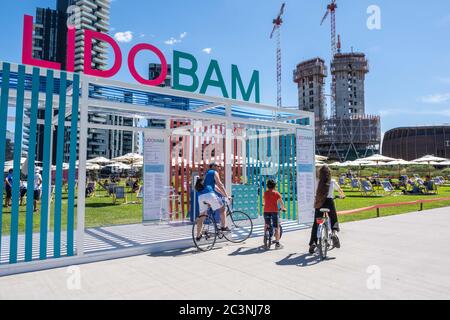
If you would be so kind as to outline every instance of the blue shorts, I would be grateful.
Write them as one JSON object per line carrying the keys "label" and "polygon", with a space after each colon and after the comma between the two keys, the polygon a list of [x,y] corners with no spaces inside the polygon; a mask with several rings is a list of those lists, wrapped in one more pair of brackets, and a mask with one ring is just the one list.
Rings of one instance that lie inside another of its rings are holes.
{"label": "blue shorts", "polygon": [[275,228],[278,228],[279,224],[279,214],[277,213],[264,213],[264,218],[266,226],[267,225],[271,225]]}

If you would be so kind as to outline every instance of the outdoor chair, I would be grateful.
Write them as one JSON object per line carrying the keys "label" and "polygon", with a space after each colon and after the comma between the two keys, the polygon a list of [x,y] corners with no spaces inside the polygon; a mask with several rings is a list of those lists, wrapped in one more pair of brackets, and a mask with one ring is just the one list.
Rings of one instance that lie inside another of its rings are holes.
{"label": "outdoor chair", "polygon": [[142,203],[142,199],[144,198],[144,186],[140,186],[140,187],[136,195],[137,202],[138,204]]}
{"label": "outdoor chair", "polygon": [[124,204],[126,204],[128,203],[125,190],[125,187],[121,186],[116,186],[114,187],[113,198],[113,204],[116,204],[117,200],[124,200]]}
{"label": "outdoor chair", "polygon": [[392,195],[395,191],[394,187],[392,186],[391,182],[388,181],[384,181],[380,184],[382,184],[382,187],[385,193],[389,195]]}
{"label": "outdoor chair", "polygon": [[438,192],[438,187],[434,181],[432,180],[431,180],[427,183],[423,185],[423,189],[424,193],[430,195],[437,194]]}
{"label": "outdoor chair", "polygon": [[363,180],[361,183],[361,191],[362,195],[366,196],[370,196],[375,194],[375,190],[373,186],[370,182],[371,181]]}
{"label": "outdoor chair", "polygon": [[351,183],[352,191],[356,189],[359,190],[361,186],[360,183],[359,179],[355,179],[355,178],[351,180]]}
{"label": "outdoor chair", "polygon": [[87,190],[86,195],[89,197],[95,197],[96,191],[96,183],[94,182],[89,182],[87,186]]}
{"label": "outdoor chair", "polygon": [[338,182],[341,187],[346,185],[346,178],[345,176],[341,176],[340,175],[339,180]]}

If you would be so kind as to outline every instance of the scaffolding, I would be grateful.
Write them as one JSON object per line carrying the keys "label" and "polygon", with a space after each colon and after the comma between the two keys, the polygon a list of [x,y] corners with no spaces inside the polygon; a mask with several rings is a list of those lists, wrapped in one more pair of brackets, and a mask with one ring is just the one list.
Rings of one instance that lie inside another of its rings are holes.
{"label": "scaffolding", "polygon": [[317,122],[316,132],[317,136],[316,138],[317,152],[319,154],[340,162],[349,161],[369,156],[378,153],[380,149],[381,133],[380,117],[371,115],[360,115],[344,119],[332,118]]}

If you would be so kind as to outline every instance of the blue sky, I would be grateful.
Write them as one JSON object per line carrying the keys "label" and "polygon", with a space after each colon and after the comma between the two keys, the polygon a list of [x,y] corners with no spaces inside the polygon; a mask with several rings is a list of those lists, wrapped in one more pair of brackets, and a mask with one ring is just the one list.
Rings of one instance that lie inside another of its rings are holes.
{"label": "blue sky", "polygon": [[[338,0],[337,31],[341,34],[343,51],[355,50],[365,52],[370,62],[370,72],[367,77],[366,90],[366,112],[370,114],[382,114],[382,131],[399,126],[450,123],[450,0],[433,0],[426,2],[415,0]],[[199,75],[202,79],[211,58],[219,61],[226,83],[230,82],[231,64],[237,64],[244,78],[251,75],[252,70],[259,70],[261,79],[261,102],[276,105],[275,41],[269,39],[272,19],[276,16],[282,1],[274,0],[152,0],[113,0],[111,11],[111,34],[130,31],[134,39],[120,44],[125,57],[131,47],[140,42],[150,43],[163,50],[170,63],[173,49],[191,53],[197,57],[200,67]],[[297,105],[297,89],[292,80],[292,71],[300,60],[321,56],[329,61],[331,53],[329,20],[321,27],[320,22],[329,0],[287,0],[282,33],[283,67],[283,95],[284,105],[291,106]],[[0,1],[0,23],[1,35],[0,59],[13,62],[20,62],[23,14],[35,14],[35,7],[55,7],[56,0],[21,0],[17,1]],[[381,30],[368,30],[366,23],[368,18],[367,7],[375,4],[381,8]],[[143,55],[138,58],[138,69],[142,74],[146,73],[146,65],[153,57]],[[116,78],[125,81],[134,81],[128,74],[128,69],[124,66]],[[212,89],[208,94],[220,94]],[[210,48],[210,53],[204,52],[205,48]]]}

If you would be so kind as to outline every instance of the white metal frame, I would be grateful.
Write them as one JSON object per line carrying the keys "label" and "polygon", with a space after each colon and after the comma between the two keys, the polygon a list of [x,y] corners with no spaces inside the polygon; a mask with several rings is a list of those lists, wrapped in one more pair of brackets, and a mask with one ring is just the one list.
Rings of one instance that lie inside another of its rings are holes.
{"label": "white metal frame", "polygon": [[[153,87],[137,84],[133,84],[81,74],[81,97],[79,105],[79,112],[80,116],[79,125],[80,136],[79,141],[79,151],[87,149],[87,133],[89,128],[149,132],[156,129],[133,127],[126,127],[114,125],[105,125],[89,123],[88,118],[89,108],[95,107],[114,110],[130,114],[136,112],[162,116],[168,118],[184,118],[224,124],[226,125],[226,138],[225,151],[226,177],[225,181],[227,190],[231,195],[231,153],[227,152],[231,148],[233,136],[232,131],[235,124],[239,124],[273,128],[274,129],[285,129],[293,133],[300,127],[314,130],[314,113],[299,110],[287,109],[261,104],[205,95],[159,87]],[[95,99],[89,97],[89,84],[135,90],[143,92],[161,94],[175,97],[195,99],[210,103],[202,107],[188,111],[151,106],[142,106],[125,103]],[[78,169],[78,194],[76,240],[77,255],[81,258],[84,254],[85,212],[85,198],[86,170]],[[268,111],[272,113],[272,121],[232,117],[232,106],[246,107]],[[222,106],[226,108],[225,116],[204,113],[206,111]],[[79,168],[86,168],[86,151],[79,152]],[[309,119],[309,126],[299,125],[287,122],[305,118]],[[10,99],[11,107],[15,106],[16,91],[12,89],[10,93]],[[184,128],[170,129],[166,125],[168,135],[177,134]],[[59,98],[56,93],[53,97],[54,108],[58,108]],[[70,115],[71,99],[67,99],[66,115]],[[11,64],[11,72],[18,72],[18,64]],[[26,91],[25,96],[26,103],[31,100],[31,93]],[[48,69],[40,68],[40,76],[46,76]],[[39,93],[39,101],[45,101],[45,93]],[[33,67],[26,65],[26,73],[32,73]],[[55,70],[54,75],[55,79],[60,76],[60,72]],[[72,73],[68,73],[68,81],[73,79]],[[14,117],[9,117],[7,121],[14,121]],[[283,117],[282,114],[289,114],[289,117]],[[70,126],[70,122],[66,122],[66,126]]]}

